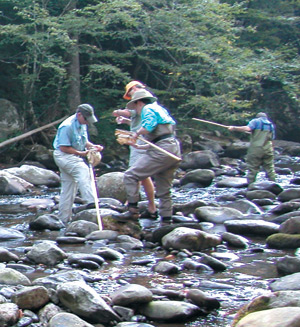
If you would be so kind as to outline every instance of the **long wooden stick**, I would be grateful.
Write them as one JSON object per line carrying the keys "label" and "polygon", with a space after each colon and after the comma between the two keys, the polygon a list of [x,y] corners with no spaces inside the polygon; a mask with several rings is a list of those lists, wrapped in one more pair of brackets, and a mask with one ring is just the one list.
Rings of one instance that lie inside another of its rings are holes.
{"label": "long wooden stick", "polygon": [[[229,126],[227,125],[225,125],[209,121],[201,119],[195,118],[191,118],[194,120],[206,123],[217,126],[222,127],[228,129]],[[244,132],[247,134],[251,134],[251,132],[246,132],[248,131]]]}
{"label": "long wooden stick", "polygon": [[0,147],[3,147],[11,143],[15,142],[32,135],[35,133],[39,132],[43,130],[61,122],[62,121],[68,117],[66,116],[62,118],[53,122],[43,126],[30,131],[18,136],[12,138],[7,140],[0,143]]}
{"label": "long wooden stick", "polygon": [[100,231],[104,230],[103,229],[102,221],[101,219],[99,207],[99,201],[96,188],[95,181],[94,173],[93,168],[91,163],[89,163],[89,169],[91,181],[91,185],[94,198],[96,212],[98,225]]}
{"label": "long wooden stick", "polygon": [[191,118],[194,120],[206,123],[217,126],[222,127],[228,129],[229,126],[213,122],[201,119],[195,118]]}
{"label": "long wooden stick", "polygon": [[[138,139],[148,144],[152,147],[164,153],[169,156],[178,161],[179,161],[183,160],[179,157],[162,148],[147,140],[140,136],[138,136]],[[132,133],[132,132],[124,130],[116,129],[116,133],[120,134],[131,135]]]}

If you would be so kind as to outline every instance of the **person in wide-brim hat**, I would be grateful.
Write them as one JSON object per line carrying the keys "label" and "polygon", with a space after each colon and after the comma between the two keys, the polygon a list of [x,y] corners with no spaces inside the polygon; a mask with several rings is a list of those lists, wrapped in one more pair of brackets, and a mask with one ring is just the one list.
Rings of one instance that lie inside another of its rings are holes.
{"label": "person in wide-brim hat", "polygon": [[134,87],[139,89],[144,89],[145,87],[146,86],[142,83],[138,81],[132,81],[128,83],[125,87],[125,94],[123,96],[124,99],[127,100],[131,100],[131,94],[130,94],[132,90]]}
{"label": "person in wide-brim hat", "polygon": [[144,99],[149,99],[150,103],[153,103],[157,101],[157,98],[152,95],[149,91],[142,89],[143,90],[136,91],[133,95],[131,99],[132,100],[128,102],[126,106],[127,109],[134,109],[135,105],[135,102]]}

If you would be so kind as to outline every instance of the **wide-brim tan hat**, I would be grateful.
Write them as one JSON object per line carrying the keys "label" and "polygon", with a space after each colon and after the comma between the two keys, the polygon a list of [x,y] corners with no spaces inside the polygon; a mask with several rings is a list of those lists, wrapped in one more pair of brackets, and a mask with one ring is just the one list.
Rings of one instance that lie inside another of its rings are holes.
{"label": "wide-brim tan hat", "polygon": [[125,94],[123,96],[124,99],[127,100],[131,100],[131,96],[128,95],[129,91],[130,93],[131,88],[138,85],[139,86],[142,88],[145,88],[145,85],[138,81],[132,81],[128,83],[125,87]]}
{"label": "wide-brim tan hat", "polygon": [[139,100],[145,99],[149,99],[151,103],[157,101],[157,98],[153,96],[150,92],[144,89],[137,91],[133,94],[131,101],[128,102],[126,106],[127,109],[134,109],[135,107],[135,102]]}

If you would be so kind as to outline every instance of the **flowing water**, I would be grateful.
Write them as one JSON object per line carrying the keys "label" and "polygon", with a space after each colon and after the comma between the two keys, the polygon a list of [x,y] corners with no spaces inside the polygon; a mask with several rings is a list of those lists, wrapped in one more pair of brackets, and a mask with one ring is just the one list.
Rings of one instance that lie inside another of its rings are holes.
{"label": "flowing water", "polygon": [[[218,299],[221,303],[221,307],[205,316],[201,316],[184,323],[177,322],[168,324],[153,322],[147,322],[158,327],[194,327],[198,326],[229,327],[237,310],[256,296],[269,293],[268,286],[271,280],[278,277],[275,264],[277,258],[294,252],[276,250],[265,248],[265,237],[247,237],[250,241],[249,247],[243,250],[227,247],[222,245],[213,250],[208,250],[203,252],[213,255],[228,264],[227,271],[216,273],[206,273],[188,270],[182,270],[179,274],[168,276],[156,273],[151,270],[151,263],[147,265],[136,265],[131,262],[143,259],[155,261],[166,258],[167,253],[160,248],[139,250],[126,252],[123,260],[106,263],[99,270],[90,273],[97,281],[91,284],[101,295],[108,296],[116,289],[127,282],[140,284],[150,288],[162,287],[183,292],[190,288],[197,288]],[[31,194],[24,196],[1,196],[0,201],[0,211],[1,227],[11,227],[23,232],[27,237],[23,240],[1,242],[0,245],[22,256],[26,248],[30,246],[37,240],[45,239],[54,240],[59,236],[63,235],[64,231],[31,231],[28,226],[28,221],[36,214],[19,205],[25,200],[32,198]],[[174,188],[173,192],[174,202],[186,202],[198,199],[214,202],[217,197],[223,194],[236,193],[238,189],[220,189],[213,185],[207,188],[182,190]],[[92,252],[98,247],[103,246],[102,242],[95,242],[82,245],[60,245],[65,252]],[[32,271],[25,274],[31,279],[57,272],[59,268],[46,268],[42,266],[35,266]],[[35,198],[52,198],[58,194],[59,189],[39,189],[39,194]],[[151,230],[161,223],[145,219],[140,222],[145,229]],[[215,232],[220,232],[225,229],[222,225],[213,227],[208,223],[208,231]],[[281,176],[280,185],[288,185],[291,176]],[[182,259],[175,256],[170,261],[179,265]]]}

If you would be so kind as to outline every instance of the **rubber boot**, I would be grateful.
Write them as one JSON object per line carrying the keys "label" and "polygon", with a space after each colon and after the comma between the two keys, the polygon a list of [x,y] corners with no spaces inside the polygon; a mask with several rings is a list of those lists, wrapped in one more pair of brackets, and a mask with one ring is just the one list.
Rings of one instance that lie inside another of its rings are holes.
{"label": "rubber boot", "polygon": [[128,211],[127,211],[123,213],[117,214],[113,214],[112,217],[115,220],[119,222],[137,221],[138,221],[139,217],[139,211],[138,207],[129,205]]}

